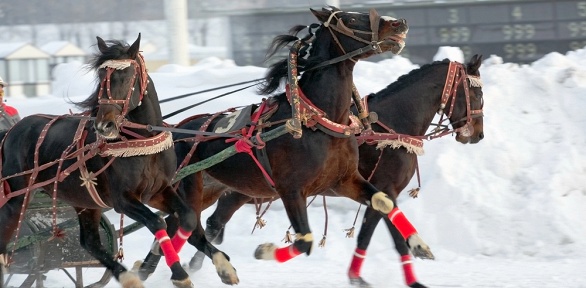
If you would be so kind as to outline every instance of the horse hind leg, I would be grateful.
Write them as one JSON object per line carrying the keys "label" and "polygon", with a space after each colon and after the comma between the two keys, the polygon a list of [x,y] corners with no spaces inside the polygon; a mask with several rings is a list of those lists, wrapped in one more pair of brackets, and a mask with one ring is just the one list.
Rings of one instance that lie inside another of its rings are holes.
{"label": "horse hind leg", "polygon": [[382,216],[379,212],[369,207],[365,211],[363,220],[357,238],[357,244],[347,274],[351,285],[358,287],[370,287],[372,286],[361,277],[361,273],[362,265],[366,257],[366,253],[376,227]]}
{"label": "horse hind leg", "polygon": [[143,285],[136,275],[130,272],[123,266],[114,259],[113,255],[109,253],[101,243],[99,232],[99,225],[102,213],[100,209],[87,209],[75,208],[76,212],[77,212],[80,225],[80,245],[104,266],[113,273],[113,275],[121,284],[125,288],[143,288]]}
{"label": "horse hind leg", "polygon": [[223,241],[225,226],[237,210],[247,203],[251,201],[253,198],[235,191],[232,191],[221,196],[218,200],[217,205],[213,213],[208,218],[206,221],[206,228],[205,230],[206,238],[214,244],[221,244]]}
{"label": "horse hind leg", "polygon": [[[225,226],[237,210],[252,199],[251,197],[235,192],[223,194],[218,200],[216,208],[206,221],[205,235],[207,240],[214,244],[218,245],[223,242],[225,230]],[[201,269],[206,255],[201,251],[198,250],[189,262],[189,269],[193,271],[197,271]]]}

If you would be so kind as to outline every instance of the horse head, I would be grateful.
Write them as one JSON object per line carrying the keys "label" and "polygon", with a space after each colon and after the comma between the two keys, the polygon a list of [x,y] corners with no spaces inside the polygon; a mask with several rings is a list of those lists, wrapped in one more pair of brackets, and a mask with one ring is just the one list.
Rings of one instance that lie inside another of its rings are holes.
{"label": "horse head", "polygon": [[130,46],[112,41],[113,45],[108,46],[106,42],[102,38],[97,37],[97,46],[100,53],[95,56],[96,60],[93,66],[97,69],[99,80],[99,86],[94,99],[96,106],[94,128],[99,135],[107,139],[117,139],[120,135],[120,129],[122,124],[130,112],[134,110],[142,104],[143,98],[147,93],[147,87],[149,83],[149,79],[144,60],[139,52],[140,40],[141,36],[140,33],[134,43]]}
{"label": "horse head", "polygon": [[[472,144],[477,143],[484,138],[483,127],[483,102],[482,82],[480,78],[479,70],[482,60],[482,56],[477,54],[473,56],[467,64],[463,65],[459,65],[460,69],[455,71],[455,77],[461,80],[454,83],[455,95],[448,100],[445,104],[442,101],[442,110],[450,111],[449,116],[452,127],[456,133],[456,140],[461,143],[465,144],[470,143]],[[450,93],[445,90],[443,96]],[[463,86],[463,89],[459,89],[458,86]]]}
{"label": "horse head", "polygon": [[357,59],[361,59],[366,58],[376,53],[381,53],[389,51],[395,54],[399,54],[405,45],[404,40],[408,31],[407,21],[404,19],[397,19],[387,16],[380,16],[376,10],[372,9],[367,13],[345,12],[333,6],[329,6],[319,11],[311,9],[311,11],[320,22],[322,22],[322,26],[329,30],[342,55],[355,54],[350,58]]}

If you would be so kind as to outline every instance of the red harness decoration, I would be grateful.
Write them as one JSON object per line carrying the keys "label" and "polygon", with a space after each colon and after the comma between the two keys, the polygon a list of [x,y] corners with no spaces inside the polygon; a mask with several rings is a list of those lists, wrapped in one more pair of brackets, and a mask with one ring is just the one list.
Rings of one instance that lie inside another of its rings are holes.
{"label": "red harness decoration", "polygon": [[[298,88],[297,93],[299,97],[299,111],[300,119],[305,126],[311,128],[319,124],[323,127],[344,137],[348,137],[352,135],[360,133],[361,128],[355,122],[351,121],[351,125],[339,124],[328,119],[326,113],[314,105],[305,95],[302,90]],[[291,100],[291,92],[288,84],[286,87],[286,94],[290,102]]]}
{"label": "red harness decoration", "polygon": [[[263,174],[265,178],[273,187],[275,186],[274,181],[266,170],[252,152],[252,148],[254,145],[250,139],[253,133],[256,129],[259,119],[265,110],[267,106],[267,101],[263,101],[257,112],[253,114],[251,121],[252,121],[250,126],[245,134],[245,128],[243,128],[243,138],[236,140],[234,138],[226,140],[225,142],[228,143],[236,141],[235,146],[236,152],[241,153],[247,153],[253,160],[259,168]],[[258,143],[261,145],[257,147],[261,149],[264,147],[264,143],[262,141]],[[261,140],[260,137],[256,137],[257,140]],[[258,132],[256,135],[259,136]]]}

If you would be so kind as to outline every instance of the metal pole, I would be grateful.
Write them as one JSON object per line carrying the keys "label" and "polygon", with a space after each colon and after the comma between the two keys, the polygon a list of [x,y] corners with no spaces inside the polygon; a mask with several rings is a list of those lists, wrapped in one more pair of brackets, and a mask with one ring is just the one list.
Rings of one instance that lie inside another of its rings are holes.
{"label": "metal pole", "polygon": [[187,4],[187,0],[165,0],[165,16],[167,25],[168,37],[168,58],[170,64],[189,66],[190,64],[188,45],[188,30],[187,21],[188,15]]}

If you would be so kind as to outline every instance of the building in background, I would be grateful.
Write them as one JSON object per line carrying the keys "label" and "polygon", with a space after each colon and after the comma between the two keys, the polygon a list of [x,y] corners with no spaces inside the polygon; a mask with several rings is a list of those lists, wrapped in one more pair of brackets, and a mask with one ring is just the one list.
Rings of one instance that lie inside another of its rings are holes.
{"label": "building in background", "polygon": [[50,78],[49,63],[50,55],[30,44],[25,42],[16,42],[12,43],[0,44],[0,73],[7,85],[4,89],[7,97],[23,96],[32,97],[38,95],[50,94]]}
{"label": "building in background", "polygon": [[[586,2],[582,0],[444,0],[440,1],[426,0],[314,0],[298,1],[276,0],[198,0],[188,2],[188,30],[190,51],[199,50],[207,53],[190,53],[190,63],[194,63],[203,57],[213,56],[233,58],[238,65],[266,66],[271,63],[263,58],[274,36],[285,33],[294,25],[303,24],[307,25],[317,21],[308,8],[319,9],[328,3],[339,3],[341,9],[365,12],[374,7],[380,14],[407,19],[410,29],[402,56],[417,64],[428,64],[441,46],[459,47],[464,53],[466,58],[474,54],[497,55],[507,62],[530,63],[552,52],[566,53],[586,46]],[[102,38],[133,41],[140,32],[143,42],[152,46],[152,62],[146,57],[147,65],[152,65],[151,69],[164,65],[169,57],[167,24],[165,20],[165,0],[148,1],[136,0],[119,1],[113,0],[92,1],[88,0],[49,1],[39,0],[18,1],[0,0],[0,43],[20,41],[28,42],[40,47],[51,41],[67,41],[89,53],[94,53],[96,35]],[[392,55],[384,54],[367,59],[371,61],[379,61]]]}
{"label": "building in background", "polygon": [[49,70],[51,71],[57,65],[61,63],[65,63],[75,61],[85,63],[88,57],[88,53],[75,45],[67,41],[54,41],[44,44],[39,48],[50,56],[49,63]]}

